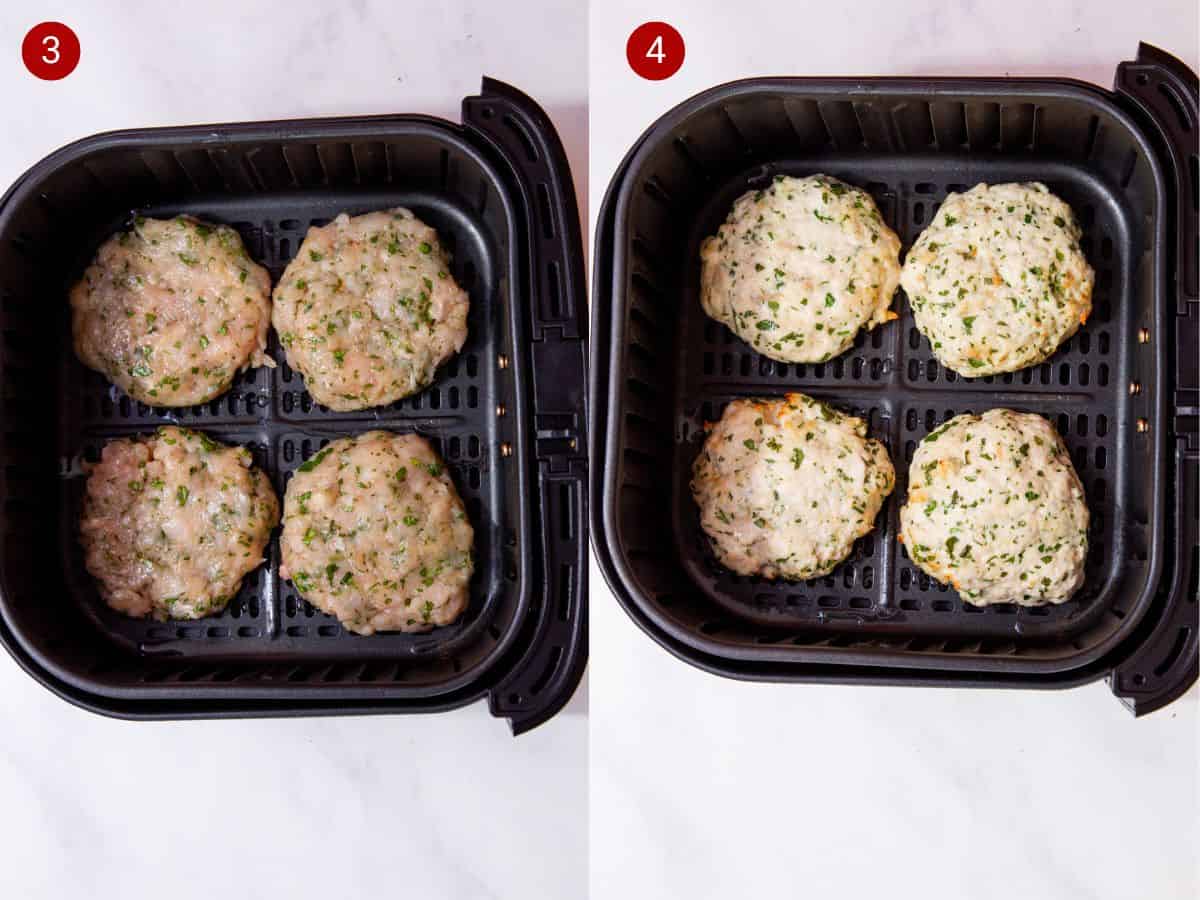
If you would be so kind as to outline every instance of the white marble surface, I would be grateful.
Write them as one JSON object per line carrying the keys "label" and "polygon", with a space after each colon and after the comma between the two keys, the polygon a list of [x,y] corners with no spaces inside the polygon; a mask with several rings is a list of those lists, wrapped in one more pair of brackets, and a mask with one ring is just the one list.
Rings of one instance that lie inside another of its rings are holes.
{"label": "white marble surface", "polygon": [[[1068,692],[1042,693],[752,685],[717,679],[672,658],[641,633],[618,607],[592,568],[591,807],[592,896],[598,900],[632,897],[710,898],[755,897],[1076,900],[1193,900],[1197,895],[1197,691],[1144,720],[1134,721],[1101,683]],[[659,114],[696,92],[726,80],[765,74],[1038,74],[1075,76],[1110,86],[1116,62],[1134,56],[1138,39],[1160,44],[1198,67],[1196,5],[1179,2],[935,2],[774,3],[757,0],[717,3],[611,1],[591,6],[591,209],[597,211],[609,177],[627,148]],[[663,83],[642,82],[625,65],[624,43],[632,28],[650,18],[671,22],[688,45],[683,70]]]}
{"label": "white marble surface", "polygon": [[[586,863],[586,686],[562,715],[518,741],[480,705],[442,716],[156,724],[119,723],[82,712],[46,692],[0,652],[0,897],[24,900],[95,898],[379,897],[385,895],[464,899],[580,896]],[[458,119],[460,98],[477,92],[482,73],[509,81],[540,99],[560,129],[577,172],[586,176],[585,14],[579,4],[461,2],[288,2],[208,0],[202,4],[64,1],[48,5],[0,4],[0,31],[7,36],[0,59],[0,183],[5,187],[28,166],[63,143],[102,130],[125,127],[346,114],[425,112]],[[74,27],[83,47],[81,66],[62,83],[39,83],[20,68],[19,39],[30,26],[51,17]]]}

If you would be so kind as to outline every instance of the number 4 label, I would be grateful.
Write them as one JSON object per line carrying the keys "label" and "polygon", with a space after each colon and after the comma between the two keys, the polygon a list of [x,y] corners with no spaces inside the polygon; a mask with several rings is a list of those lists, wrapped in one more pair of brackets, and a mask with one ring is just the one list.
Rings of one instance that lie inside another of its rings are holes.
{"label": "number 4 label", "polygon": [[627,62],[636,74],[648,80],[663,80],[669,78],[679,70],[684,61],[685,49],[683,38],[675,28],[665,22],[647,22],[635,29],[629,37],[626,47]]}
{"label": "number 4 label", "polygon": [[663,49],[663,38],[660,33],[654,39],[646,53],[647,58],[655,59],[659,64],[663,63],[666,57],[666,54]]}

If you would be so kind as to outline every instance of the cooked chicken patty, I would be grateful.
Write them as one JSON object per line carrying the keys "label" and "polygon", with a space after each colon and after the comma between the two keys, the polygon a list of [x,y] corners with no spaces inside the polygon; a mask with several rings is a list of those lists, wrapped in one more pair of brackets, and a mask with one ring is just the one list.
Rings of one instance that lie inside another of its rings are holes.
{"label": "cooked chicken patty", "polygon": [[281,572],[310,603],[337,617],[348,630],[367,635],[380,631],[419,632],[454,622],[467,606],[469,582],[473,572],[473,531],[462,502],[441,460],[427,441],[419,435],[374,431],[333,441],[302,464],[286,488]]}
{"label": "cooked chicken patty", "polygon": [[803,178],[777,176],[769,187],[741,195],[715,236],[707,238],[701,246],[701,302],[707,314],[725,325],[764,356],[787,362],[822,362],[849,350],[860,328],[870,329],[895,317],[889,308],[900,277],[900,239],[883,221],[872,198],[863,191],[824,174]]}
{"label": "cooked chicken patty", "polygon": [[900,512],[902,538],[913,561],[931,576],[956,588],[964,600],[976,605],[1011,602],[1027,606],[1064,603],[1083,584],[1089,516],[1082,487],[1067,450],[1053,426],[1041,416],[994,408],[982,415],[960,414],[925,437],[914,453],[906,502]]}
{"label": "cooked chicken patty", "polygon": [[826,575],[850,554],[854,541],[871,530],[877,514],[894,485],[894,469],[884,444],[868,438],[864,421],[838,411],[803,394],[793,393],[780,400],[737,400],[730,403],[709,434],[693,468],[691,491],[700,510],[700,524],[711,540],[717,559],[737,574],[797,580]]}
{"label": "cooked chicken patty", "polygon": [[166,221],[138,217],[131,228],[107,240],[70,294],[74,351],[83,364],[101,373],[136,400],[155,406],[182,407],[206,402],[227,391],[237,373],[252,366],[275,365],[265,353],[270,316],[270,280],[267,271],[250,259],[237,232],[228,226],[206,224],[184,215]]}
{"label": "cooked chicken patty", "polygon": [[468,297],[449,273],[450,260],[435,231],[402,207],[353,217],[343,213],[325,227],[312,227],[275,288],[273,321],[291,366],[303,376],[306,388],[317,402],[340,412],[385,405],[420,391],[433,381],[437,367],[459,352],[467,336]]}
{"label": "cooked chicken patty", "polygon": [[79,531],[87,570],[96,580],[100,595],[110,607],[131,616],[164,619],[193,619],[220,612],[238,591],[243,577],[261,564],[268,539],[279,518],[278,499],[266,475],[253,465],[247,448],[225,446],[200,432],[165,426],[154,435],[108,441],[100,461],[89,469]]}
{"label": "cooked chicken patty", "polygon": [[974,377],[1015,371],[1044,361],[1089,318],[1094,274],[1080,247],[1081,230],[1069,206],[1040,183],[1023,184],[977,185],[963,194],[950,194],[907,255],[901,278],[919,329],[929,339],[934,354],[944,365],[963,376]]}

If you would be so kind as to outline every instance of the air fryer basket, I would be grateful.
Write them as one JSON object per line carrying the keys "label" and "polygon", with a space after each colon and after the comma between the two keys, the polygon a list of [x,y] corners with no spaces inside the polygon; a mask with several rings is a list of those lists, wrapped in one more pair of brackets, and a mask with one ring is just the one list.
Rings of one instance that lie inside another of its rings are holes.
{"label": "air fryer basket", "polygon": [[[558,137],[541,109],[514,89],[485,79],[483,95],[463,101],[464,126],[416,115],[117,132],[86,139],[51,155],[22,178],[0,204],[0,287],[4,528],[0,635],[35,676],[87,706],[127,716],[447,709],[489,694],[493,711],[522,731],[551,716],[570,697],[584,666],[583,352],[581,251],[573,191]],[[84,460],[96,458],[107,438],[148,432],[167,421],[204,430],[219,440],[249,445],[282,494],[293,470],[332,438],[378,428],[419,432],[433,441],[449,467],[475,529],[476,569],[468,609],[458,623],[421,635],[355,636],[299,597],[278,575],[278,543],[223,613],[193,622],[164,623],[127,619],[103,605],[83,567],[76,532]],[[102,241],[131,216],[187,213],[237,227],[250,254],[278,278],[310,227],[336,215],[404,205],[435,227],[453,255],[454,275],[472,297],[467,344],[424,392],[382,409],[338,414],[314,403],[270,336],[277,368],[244,372],[227,394],[205,405],[169,411],[139,405],[79,364],[72,353],[64,293]]]}
{"label": "air fryer basket", "polygon": [[[1195,678],[1195,584],[1186,592],[1175,575],[1195,563],[1195,518],[1184,516],[1181,559],[1174,511],[1184,496],[1168,489],[1183,476],[1173,457],[1180,437],[1195,464],[1195,356],[1185,352],[1173,371],[1174,338],[1195,340],[1195,313],[1195,232],[1195,79],[1172,58],[1144,46],[1138,62],[1122,65],[1114,94],[1072,81],[959,79],[759,79],[717,87],[678,106],[648,129],[612,181],[598,224],[594,291],[595,539],[598,556],[615,593],[636,621],[671,652],[720,674],[761,679],[1057,686],[1098,678],[1152,643],[1148,632],[1165,623],[1166,639],[1150,670],[1113,687],[1145,709]],[[780,174],[829,173],[868,189],[907,249],[947,194],[981,181],[1042,180],[1082,217],[1085,251],[1097,271],[1095,309],[1088,325],[1043,365],[1006,375],[966,380],[941,367],[913,323],[906,299],[896,298],[900,320],[859,336],[851,352],[821,365],[786,365],[763,358],[702,313],[698,300],[698,248],[739,194]],[[1041,413],[1057,423],[1083,481],[1093,516],[1085,586],[1069,603],[1050,608],[972,607],[916,569],[896,538],[909,461],[920,438],[954,414],[1003,405]],[[828,577],[797,584],[734,576],[713,561],[686,484],[708,422],[734,397],[778,395],[798,389],[863,416],[897,463],[898,483],[872,534],[859,541],[850,559]]]}

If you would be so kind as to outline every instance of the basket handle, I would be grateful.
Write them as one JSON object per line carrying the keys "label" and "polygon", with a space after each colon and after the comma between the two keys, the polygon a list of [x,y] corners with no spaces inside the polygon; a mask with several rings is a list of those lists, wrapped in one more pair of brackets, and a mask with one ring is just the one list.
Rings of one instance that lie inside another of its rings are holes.
{"label": "basket handle", "polygon": [[488,694],[491,713],[508,718],[516,735],[548,720],[568,702],[581,679],[587,656],[587,447],[585,399],[586,319],[585,279],[578,208],[571,174],[560,139],[547,114],[529,97],[507,84],[485,77],[480,95],[463,101],[463,124],[494,146],[499,163],[507,170],[528,242],[520,248],[525,270],[515,276],[514,296],[527,299],[524,312],[532,363],[530,422],[526,423],[534,448],[532,509],[540,524],[535,558],[536,580],[527,629],[531,633],[519,656]]}
{"label": "basket handle", "polygon": [[1174,56],[1142,42],[1135,60],[1118,65],[1114,90],[1151,135],[1171,186],[1167,210],[1168,268],[1173,277],[1173,343],[1169,346],[1171,383],[1167,387],[1170,438],[1173,515],[1167,529],[1166,562],[1152,612],[1142,625],[1133,655],[1115,667],[1109,677],[1110,688],[1136,716],[1151,712],[1179,697],[1198,679],[1200,623],[1197,595],[1200,591],[1200,418],[1200,290],[1197,271],[1198,213],[1197,206],[1198,178],[1196,137],[1200,122],[1200,92],[1196,75]]}

